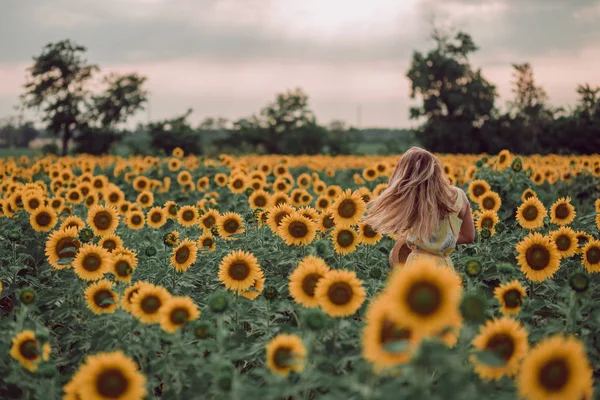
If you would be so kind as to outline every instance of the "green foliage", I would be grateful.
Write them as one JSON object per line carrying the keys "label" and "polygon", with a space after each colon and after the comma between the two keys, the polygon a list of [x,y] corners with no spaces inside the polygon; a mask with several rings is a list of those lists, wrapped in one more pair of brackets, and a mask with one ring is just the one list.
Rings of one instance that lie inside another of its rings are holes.
{"label": "green foliage", "polygon": [[145,128],[149,133],[151,140],[151,147],[165,154],[170,155],[175,148],[179,147],[187,154],[201,154],[202,150],[201,145],[201,133],[193,128],[187,120],[192,111],[190,108],[185,114],[171,119],[166,119],[162,121],[148,123]]}

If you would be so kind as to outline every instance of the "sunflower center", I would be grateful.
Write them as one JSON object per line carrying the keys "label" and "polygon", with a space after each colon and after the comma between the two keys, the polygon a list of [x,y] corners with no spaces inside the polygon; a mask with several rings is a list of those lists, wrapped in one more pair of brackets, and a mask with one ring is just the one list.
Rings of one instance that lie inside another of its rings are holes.
{"label": "sunflower center", "polygon": [[94,216],[93,220],[94,224],[98,229],[105,230],[109,228],[111,224],[112,220],[112,218],[111,214],[105,211],[100,211]]}
{"label": "sunflower center", "polygon": [[513,338],[509,335],[501,333],[490,337],[486,345],[486,349],[492,352],[496,355],[501,358],[506,362],[511,358],[514,353],[515,349],[515,344]]}
{"label": "sunflower center", "polygon": [[152,214],[150,219],[152,220],[150,221],[157,223],[161,221],[162,219],[162,215],[160,213],[156,212]]}
{"label": "sunflower center", "polygon": [[111,193],[108,197],[109,201],[112,203],[117,203],[119,200],[119,195],[116,193]]}
{"label": "sunflower center", "polygon": [[78,249],[79,247],[79,242],[72,239],[75,239],[71,237],[67,237],[59,240],[55,247],[55,251],[56,255],[60,258],[73,258],[76,254],[76,252],[61,252],[65,249],[71,247]]}
{"label": "sunflower center", "polygon": [[331,302],[336,305],[344,305],[348,303],[352,300],[353,294],[352,287],[348,283],[344,282],[334,282],[329,288],[327,294],[328,297]]}
{"label": "sunflower center", "polygon": [[248,278],[250,274],[250,268],[246,262],[240,261],[236,261],[231,264],[229,268],[229,275],[232,279],[242,281]]}
{"label": "sunflower center", "polygon": [[214,217],[213,216],[209,216],[203,219],[203,223],[205,227],[210,229],[215,223],[216,222]]}
{"label": "sunflower center", "polygon": [[327,229],[334,227],[335,223],[333,219],[330,215],[328,215],[323,218],[323,226]]}
{"label": "sunflower center", "polygon": [[555,242],[559,251],[567,251],[571,246],[571,240],[569,236],[565,235],[561,235],[556,238]]}
{"label": "sunflower center", "polygon": [[596,247],[590,247],[586,252],[585,256],[589,264],[596,264],[600,262],[600,248]]}
{"label": "sunflower center", "polygon": [[409,329],[399,328],[396,324],[391,321],[384,319],[381,326],[380,333],[380,343],[384,345],[391,342],[402,341],[410,339],[412,335],[412,331]]}
{"label": "sunflower center", "polygon": [[142,299],[141,303],[141,307],[143,311],[147,314],[153,314],[157,312],[161,306],[162,304],[160,300],[157,296],[153,295],[149,295]]}
{"label": "sunflower center", "polygon": [[369,169],[367,172],[367,176],[371,177],[375,176],[375,170]]}
{"label": "sunflower center", "polygon": [[311,297],[314,297],[316,285],[318,281],[322,278],[322,275],[315,273],[310,273],[305,276],[302,281],[302,289],[305,294]]}
{"label": "sunflower center", "polygon": [[280,197],[276,199],[274,204],[276,205],[274,206],[278,206],[278,205],[286,203],[286,199],[284,197]]}
{"label": "sunflower center", "polygon": [[274,353],[273,358],[274,364],[279,368],[286,368],[290,366],[290,364],[293,360],[293,354],[291,349],[287,347],[279,347]]}
{"label": "sunflower center", "polygon": [[570,372],[566,362],[562,359],[551,359],[540,369],[538,377],[539,382],[548,392],[558,392],[568,383],[570,376]]}
{"label": "sunflower center", "polygon": [[475,197],[478,197],[484,194],[486,191],[485,187],[482,185],[481,185],[478,184],[473,187],[473,195],[474,193]]}
{"label": "sunflower center", "polygon": [[37,199],[33,198],[28,201],[28,204],[30,208],[35,209],[38,207],[39,207],[40,203]]}
{"label": "sunflower center", "polygon": [[277,189],[282,191],[286,189],[286,184],[282,182],[281,182],[277,184]]}
{"label": "sunflower center", "polygon": [[149,202],[149,197],[147,195],[143,195],[140,200],[142,204],[145,204]]}
{"label": "sunflower center", "polygon": [[561,219],[565,219],[569,217],[570,213],[570,211],[566,203],[560,203],[555,209],[555,214],[556,218]]}
{"label": "sunflower center", "polygon": [[274,219],[278,227],[280,225],[282,220],[287,216],[290,214],[284,211],[276,214]]}
{"label": "sunflower center", "polygon": [[526,252],[526,258],[527,262],[531,269],[538,271],[545,269],[549,265],[550,261],[550,252],[542,245],[536,244],[529,248]]}
{"label": "sunflower center", "polygon": [[115,241],[113,239],[109,239],[105,241],[104,241],[102,245],[102,247],[110,251],[114,250],[117,246]]}
{"label": "sunflower center", "polygon": [[365,225],[363,229],[363,235],[368,238],[372,238],[376,237],[377,233],[370,225]]}
{"label": "sunflower center", "polygon": [[187,210],[182,213],[182,219],[185,221],[192,221],[194,217],[194,212],[190,210]]}
{"label": "sunflower center", "polygon": [[113,299],[113,296],[110,290],[100,290],[94,294],[93,298],[95,305],[101,308],[107,308],[111,306],[113,304],[107,303],[102,304],[104,301],[109,299]]}
{"label": "sunflower center", "polygon": [[501,155],[499,158],[499,162],[500,164],[504,163],[505,160],[506,162],[506,157],[505,155]]}
{"label": "sunflower center", "polygon": [[239,189],[243,187],[243,181],[239,179],[236,179],[233,183],[233,185],[232,186],[237,189]]}
{"label": "sunflower center", "polygon": [[188,321],[189,317],[189,312],[184,308],[177,308],[173,310],[172,310],[170,314],[170,319],[173,324],[178,325],[182,325],[186,323]]}
{"label": "sunflower center", "polygon": [[484,217],[486,218],[483,218],[481,223],[483,228],[486,228],[491,229],[493,226],[493,220],[490,218]]}
{"label": "sunflower center", "polygon": [[53,200],[51,204],[52,208],[56,209],[60,207],[61,206],[61,202],[58,200]]}
{"label": "sunflower center", "polygon": [[525,220],[530,221],[534,221],[537,217],[539,213],[536,207],[532,205],[526,207],[523,211],[523,216]]}
{"label": "sunflower center", "polygon": [[235,233],[238,229],[240,225],[239,224],[235,219],[228,219],[223,225],[224,230],[228,233],[230,234]]}
{"label": "sunflower center", "polygon": [[213,243],[213,242],[212,238],[204,238],[202,242],[203,247],[211,247]]}
{"label": "sunflower center", "polygon": [[264,207],[267,203],[267,201],[265,197],[263,196],[257,196],[254,200],[254,204],[258,207]]}
{"label": "sunflower center", "polygon": [[299,239],[307,236],[309,232],[309,230],[307,226],[304,222],[300,221],[294,221],[288,226],[288,231],[292,237]]}
{"label": "sunflower center", "polygon": [[525,201],[526,200],[534,196],[534,194],[532,192],[528,191],[524,194]]}
{"label": "sunflower center", "polygon": [[130,304],[134,295],[138,293],[139,289],[140,288],[135,288],[137,289],[134,289],[130,292],[129,292],[127,296],[127,300]]}
{"label": "sunflower center", "polygon": [[116,274],[122,277],[126,277],[130,275],[132,271],[131,267],[128,262],[127,262],[123,260],[120,260],[116,263],[115,268]]}
{"label": "sunflower center", "polygon": [[343,230],[338,233],[337,238],[337,243],[343,248],[351,246],[354,242],[354,236],[350,231],[346,230]]}
{"label": "sunflower center", "polygon": [[120,398],[125,394],[130,384],[127,378],[122,371],[116,368],[106,369],[99,374],[96,380],[96,388],[98,393],[105,398]]}
{"label": "sunflower center", "polygon": [[578,235],[577,238],[578,244],[579,246],[583,246],[584,244],[588,242],[588,237],[584,235]]}
{"label": "sunflower center", "polygon": [[37,359],[39,355],[38,350],[38,342],[34,339],[30,339],[25,341],[20,345],[19,350],[22,356],[28,360],[33,360]]}
{"label": "sunflower center", "polygon": [[52,219],[52,218],[49,213],[45,212],[42,212],[37,215],[35,219],[37,224],[44,227],[47,226],[51,223]]}
{"label": "sunflower center", "polygon": [[172,215],[176,215],[178,210],[177,206],[175,205],[171,205],[168,209],[169,214]]}
{"label": "sunflower center", "polygon": [[95,254],[91,253],[93,254],[87,254],[82,263],[84,269],[88,271],[92,272],[96,271],[101,267],[102,261],[99,255]]}
{"label": "sunflower center", "polygon": [[136,214],[137,215],[133,215],[131,219],[132,224],[137,225],[141,224],[142,220],[140,216]]}
{"label": "sunflower center", "polygon": [[494,199],[490,197],[488,197],[483,200],[482,205],[484,209],[491,210],[495,207],[496,203]]}
{"label": "sunflower center", "polygon": [[406,299],[407,302],[412,311],[420,315],[429,316],[437,312],[441,306],[442,298],[439,288],[428,282],[416,282],[410,289],[407,294]]}
{"label": "sunflower center", "polygon": [[512,289],[505,292],[502,296],[506,307],[509,308],[515,308],[520,307],[520,306],[522,302],[522,297],[521,293],[517,290],[516,289]]}
{"label": "sunflower center", "polygon": [[189,258],[190,254],[190,249],[186,246],[182,247],[176,251],[175,258],[177,262],[181,264],[182,263],[186,262]]}
{"label": "sunflower center", "polygon": [[78,200],[79,198],[80,197],[78,192],[74,191],[69,194],[69,198],[72,200]]}

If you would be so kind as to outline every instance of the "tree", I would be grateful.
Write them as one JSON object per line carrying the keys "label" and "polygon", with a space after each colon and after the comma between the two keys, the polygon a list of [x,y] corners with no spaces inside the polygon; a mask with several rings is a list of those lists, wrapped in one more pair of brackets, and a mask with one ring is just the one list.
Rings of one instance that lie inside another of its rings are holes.
{"label": "tree", "polygon": [[143,87],[147,78],[134,73],[125,75],[119,75],[114,73],[104,77],[104,82],[107,88],[103,94],[92,97],[93,105],[92,111],[94,114],[91,119],[98,121],[101,126],[107,128],[114,128],[117,124],[126,122],[126,120],[137,112],[144,109],[144,105],[148,99],[148,93]]}
{"label": "tree", "polygon": [[201,135],[199,131],[192,128],[187,118],[192,114],[192,109],[188,109],[186,113],[177,117],[147,124],[145,128],[150,134],[152,147],[167,154],[171,154],[174,149],[178,147],[182,149],[185,154],[201,154],[202,150],[201,141]]}
{"label": "tree", "polygon": [[57,136],[62,136],[62,155],[67,153],[69,142],[75,130],[84,122],[85,114],[86,99],[89,94],[84,85],[92,78],[94,72],[98,71],[98,67],[93,64],[89,64],[83,55],[87,49],[68,40],[64,40],[59,42],[46,45],[41,55],[34,57],[34,64],[28,69],[29,75],[25,86],[26,92],[22,97],[24,105],[29,108],[42,109],[44,113],[42,120],[47,124],[47,129]]}
{"label": "tree", "polygon": [[479,129],[491,116],[497,94],[494,86],[483,77],[480,69],[474,70],[469,62],[468,56],[478,49],[470,35],[461,31],[452,37],[448,34],[434,29],[432,36],[436,46],[426,54],[415,50],[410,67],[406,75],[411,81],[410,98],[422,98],[422,106],[410,108],[410,119],[425,118],[425,122],[420,131],[419,136],[424,145],[433,151],[470,152],[482,151],[482,144]]}
{"label": "tree", "polygon": [[593,119],[600,118],[600,87],[592,88],[588,83],[582,85],[578,85],[576,91],[579,96],[578,105],[576,109],[576,112],[579,117],[589,119]]}

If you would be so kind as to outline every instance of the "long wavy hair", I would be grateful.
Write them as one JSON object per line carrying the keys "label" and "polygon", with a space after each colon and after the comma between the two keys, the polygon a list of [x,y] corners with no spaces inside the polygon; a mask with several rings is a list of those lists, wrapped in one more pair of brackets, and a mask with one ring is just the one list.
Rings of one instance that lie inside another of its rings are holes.
{"label": "long wavy hair", "polygon": [[456,202],[456,196],[460,195],[451,185],[442,168],[441,161],[431,153],[419,147],[413,147],[401,156],[389,180],[387,188],[375,199],[368,203],[366,216],[363,220],[378,232],[388,234],[395,234],[402,237],[410,234],[422,242],[428,240],[437,229],[442,221],[451,213],[459,211]]}

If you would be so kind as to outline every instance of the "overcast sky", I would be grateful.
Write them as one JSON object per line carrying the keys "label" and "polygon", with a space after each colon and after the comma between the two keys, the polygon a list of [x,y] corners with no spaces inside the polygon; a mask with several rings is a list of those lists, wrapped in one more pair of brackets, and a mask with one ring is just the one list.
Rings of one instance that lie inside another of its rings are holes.
{"label": "overcast sky", "polygon": [[511,63],[531,62],[537,81],[546,88],[552,104],[566,106],[575,104],[575,88],[578,83],[600,84],[600,0],[109,0],[0,0],[0,117],[10,115],[22,89],[26,67],[46,43],[68,38],[88,47],[88,60],[99,65],[104,71],[137,72],[147,76],[150,93],[150,110],[136,117],[141,120],[166,118],[180,114],[191,106],[194,123],[208,116],[233,119],[251,115],[274,98],[276,92],[301,86],[309,95],[312,107],[321,123],[341,119],[357,125],[357,108],[361,107],[362,127],[406,127],[415,125],[408,120],[409,84],[405,76],[414,49],[427,51],[432,17],[442,26],[453,26],[469,32],[481,49],[472,59],[474,65],[483,69],[484,76],[499,88],[501,106],[510,97]]}

